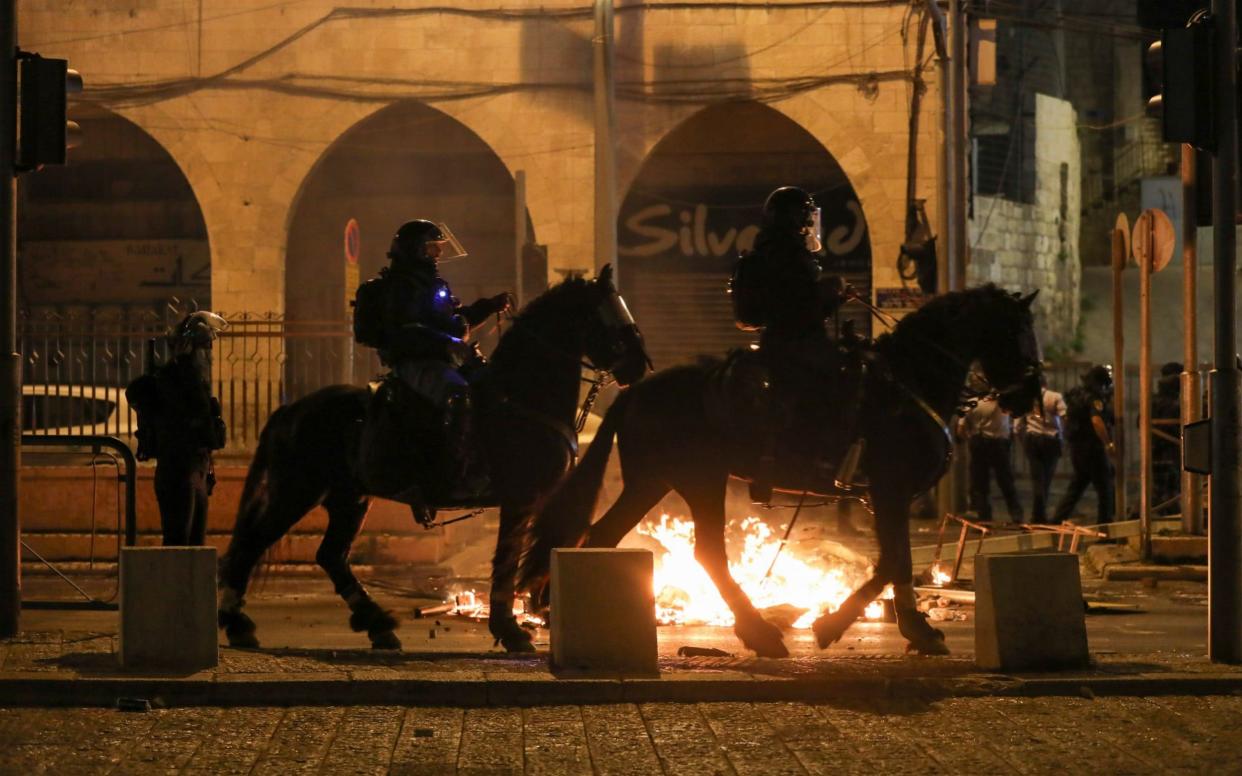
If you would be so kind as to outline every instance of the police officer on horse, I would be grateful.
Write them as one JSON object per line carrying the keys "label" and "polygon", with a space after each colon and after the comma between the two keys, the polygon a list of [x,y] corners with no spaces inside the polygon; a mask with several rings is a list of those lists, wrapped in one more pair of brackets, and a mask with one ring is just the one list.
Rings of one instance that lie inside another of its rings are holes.
{"label": "police officer on horse", "polygon": [[222,317],[207,311],[199,311],[189,315],[178,324],[169,337],[170,360],[151,373],[139,377],[127,387],[127,399],[138,414],[139,460],[157,459],[154,483],[165,546],[200,545],[204,543],[207,524],[208,500],[215,483],[212,452],[225,446],[225,427],[218,400],[211,395],[211,351],[216,332],[228,326]]}
{"label": "police officer on horse", "polygon": [[[751,251],[742,255],[735,266],[731,290],[738,327],[760,331],[760,351],[771,375],[766,428],[758,468],[751,486],[752,501],[770,502],[779,440],[788,433],[807,403],[803,396],[820,394],[812,380],[840,365],[835,363],[836,345],[828,335],[825,324],[849,296],[849,288],[840,276],[826,275],[815,255],[822,251],[820,210],[811,195],[798,187],[787,186],[774,190],[764,203],[762,224]],[[816,460],[814,468],[822,472],[831,467],[826,461]],[[842,466],[837,466],[836,479],[842,481]]]}
{"label": "police officer on horse", "polygon": [[[489,488],[485,473],[472,451],[471,436],[472,414],[470,382],[478,376],[485,362],[475,343],[470,341],[470,330],[491,316],[513,308],[513,296],[507,292],[463,306],[439,272],[439,262],[467,255],[447,227],[427,220],[413,220],[401,225],[393,238],[388,255],[392,265],[359,288],[355,305],[355,338],[362,344],[378,348],[381,361],[407,386],[441,412],[449,489],[442,497],[449,502],[466,503],[483,498]],[[422,499],[419,493],[395,498],[413,503]]]}

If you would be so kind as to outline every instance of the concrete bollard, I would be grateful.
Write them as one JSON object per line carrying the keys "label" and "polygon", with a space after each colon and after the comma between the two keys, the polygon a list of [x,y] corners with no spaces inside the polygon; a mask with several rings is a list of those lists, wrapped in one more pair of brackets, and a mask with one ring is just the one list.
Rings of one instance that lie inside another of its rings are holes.
{"label": "concrete bollard", "polygon": [[976,611],[975,636],[976,661],[982,668],[1008,670],[1072,668],[1087,667],[1089,656],[1078,557],[1074,554],[1054,552],[979,554],[975,559]]}
{"label": "concrete bollard", "polygon": [[216,616],[216,549],[212,547],[147,547],[122,549],[120,571],[120,665],[129,670],[153,669],[194,671],[214,667],[218,664]]}
{"label": "concrete bollard", "polygon": [[658,671],[653,576],[653,556],[650,551],[634,549],[558,549],[553,551],[551,566],[551,636],[552,662],[556,667],[651,673]]}

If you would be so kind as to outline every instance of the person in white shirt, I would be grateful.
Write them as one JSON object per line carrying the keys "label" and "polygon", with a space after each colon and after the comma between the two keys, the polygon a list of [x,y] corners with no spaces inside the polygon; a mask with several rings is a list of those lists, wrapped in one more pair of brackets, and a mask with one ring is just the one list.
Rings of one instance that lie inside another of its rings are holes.
{"label": "person in white shirt", "polygon": [[967,438],[970,457],[969,472],[971,508],[982,522],[992,520],[990,497],[990,480],[993,473],[1006,503],[1010,521],[1020,523],[1024,521],[1022,508],[1017,496],[1010,460],[1011,448],[1011,419],[993,398],[980,398],[975,407],[967,411],[959,423],[959,434]]}
{"label": "person in white shirt", "polygon": [[1015,421],[1015,431],[1022,443],[1030,469],[1033,491],[1032,523],[1043,524],[1047,522],[1047,507],[1052,479],[1062,453],[1062,443],[1065,417],[1067,409],[1063,396],[1058,392],[1047,389],[1045,379],[1041,377],[1044,386],[1031,411]]}

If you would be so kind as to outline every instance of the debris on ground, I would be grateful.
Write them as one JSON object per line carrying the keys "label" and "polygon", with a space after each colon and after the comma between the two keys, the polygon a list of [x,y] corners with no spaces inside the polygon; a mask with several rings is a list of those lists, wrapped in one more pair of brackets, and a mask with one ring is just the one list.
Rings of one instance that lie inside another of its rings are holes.
{"label": "debris on ground", "polygon": [[712,648],[688,646],[682,646],[677,651],[678,657],[733,657],[733,654],[716,648]]}

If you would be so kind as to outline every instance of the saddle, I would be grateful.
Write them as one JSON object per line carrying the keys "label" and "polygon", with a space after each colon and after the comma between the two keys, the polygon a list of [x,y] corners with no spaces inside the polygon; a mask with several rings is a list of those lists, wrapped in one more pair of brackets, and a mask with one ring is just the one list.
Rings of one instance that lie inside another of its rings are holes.
{"label": "saddle", "polygon": [[[753,457],[756,447],[751,441],[775,435],[776,470],[788,473],[778,484],[784,490],[813,490],[819,493],[836,492],[852,483],[835,484],[836,474],[856,468],[858,449],[854,444],[862,432],[857,420],[862,412],[865,376],[869,354],[860,344],[843,348],[828,342],[824,353],[766,353],[762,350],[735,350],[710,375],[704,400],[709,422],[726,437],[743,441],[739,448],[740,458]],[[740,468],[749,469],[752,462],[739,460]]]}
{"label": "saddle", "polygon": [[395,375],[389,374],[370,384],[370,393],[358,440],[357,464],[359,477],[370,494],[408,504],[417,511],[430,509],[433,517],[436,508],[492,506],[490,494],[473,499],[454,497],[462,467],[449,448],[445,432],[444,413]]}

